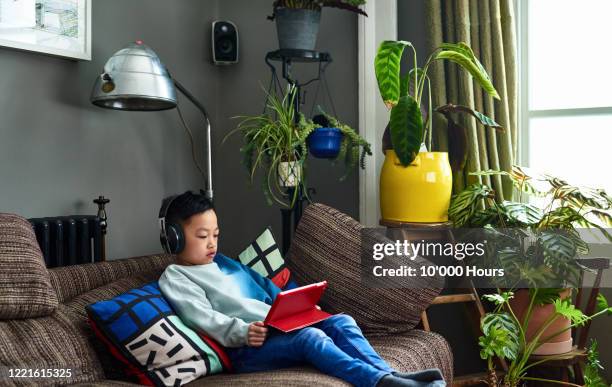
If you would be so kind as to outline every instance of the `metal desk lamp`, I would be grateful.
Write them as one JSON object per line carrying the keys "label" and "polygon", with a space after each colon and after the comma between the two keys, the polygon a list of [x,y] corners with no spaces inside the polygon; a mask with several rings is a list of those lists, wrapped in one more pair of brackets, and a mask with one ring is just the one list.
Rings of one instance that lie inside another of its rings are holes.
{"label": "metal desk lamp", "polygon": [[[211,160],[211,128],[209,118],[205,108],[198,100],[175,79],[171,77],[166,67],[154,51],[139,40],[118,51],[106,62],[103,73],[96,79],[90,99],[93,104],[100,107],[117,110],[140,111],[157,111],[178,108],[175,87],[201,111],[204,116],[206,124],[206,179],[205,196],[209,199],[213,199]],[[186,125],[179,110],[182,123]]]}

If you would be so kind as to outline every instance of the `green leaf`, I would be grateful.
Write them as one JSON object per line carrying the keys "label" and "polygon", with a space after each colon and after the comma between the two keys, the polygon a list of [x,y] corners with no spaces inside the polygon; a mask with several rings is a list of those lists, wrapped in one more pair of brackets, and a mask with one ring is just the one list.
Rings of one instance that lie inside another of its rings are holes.
{"label": "green leaf", "polygon": [[457,64],[469,72],[485,91],[493,97],[493,98],[500,99],[499,95],[496,90],[489,76],[468,46],[464,45],[459,48],[452,49],[448,46],[438,53],[435,58],[437,60],[448,60]]}
{"label": "green leaf", "polygon": [[411,42],[403,41],[383,41],[379,47],[375,61],[375,72],[379,88],[383,101],[388,108],[392,108],[393,106],[397,105],[401,96],[400,92],[401,88],[400,83],[400,73],[401,57],[406,46],[412,46]]}
{"label": "green leaf", "polygon": [[572,304],[571,300],[566,298],[567,299],[558,299],[554,301],[555,312],[571,320],[572,324],[582,325],[590,319],[582,311],[578,309]]}
{"label": "green leaf", "polygon": [[481,199],[493,197],[493,191],[488,186],[480,184],[472,184],[459,193],[452,197],[448,212],[449,218],[453,223],[454,227],[462,227],[468,224],[476,210],[478,204]]}
{"label": "green leaf", "polygon": [[560,230],[556,231],[543,231],[539,238],[542,247],[545,253],[557,259],[564,260],[569,260],[576,257],[577,250],[576,246],[572,240],[564,235],[560,234]]}
{"label": "green leaf", "polygon": [[409,94],[409,92],[411,85],[411,81],[413,78],[409,75],[405,75],[400,77],[400,92],[399,97],[404,96]]}
{"label": "green leaf", "polygon": [[419,151],[423,135],[423,125],[421,113],[417,101],[411,96],[407,95],[400,98],[398,104],[391,109],[390,125],[391,141],[394,149],[402,165],[407,167],[414,159]]}
{"label": "green leaf", "polygon": [[610,213],[606,211],[598,210],[592,209],[594,210],[589,211],[589,214],[593,214],[596,218],[600,220],[605,227],[612,227],[612,215],[610,215]]}
{"label": "green leaf", "polygon": [[610,307],[608,303],[606,298],[600,292],[597,297],[597,312],[600,312],[604,310],[607,310],[607,316],[612,315],[612,307]]}
{"label": "green leaf", "polygon": [[509,220],[523,224],[528,225],[533,225],[539,223],[543,215],[542,211],[537,207],[531,204],[525,203],[513,202],[507,201],[503,201],[500,206],[504,208]]}
{"label": "green leaf", "polygon": [[516,359],[519,349],[519,341],[520,330],[516,321],[508,313],[487,313],[481,320],[481,329],[483,333],[479,340],[479,344],[481,347],[481,358],[485,359],[495,356],[512,360]]}
{"label": "green leaf", "polygon": [[512,298],[514,298],[514,293],[512,292],[501,292],[503,293],[499,293],[483,295],[483,298],[489,301],[494,303],[496,305],[501,305],[506,303]]}
{"label": "green leaf", "polygon": [[450,104],[447,104],[436,108],[436,112],[446,115],[453,113],[465,113],[470,115],[477,119],[481,124],[485,126],[494,128],[499,129],[503,132],[503,127],[491,118],[467,106]]}
{"label": "green leaf", "polygon": [[608,387],[607,383],[604,380],[599,373],[599,371],[604,369],[599,359],[599,354],[597,348],[597,340],[593,340],[587,352],[587,360],[584,372],[584,377],[585,387]]}
{"label": "green leaf", "polygon": [[556,300],[560,299],[560,293],[564,290],[561,288],[530,288],[529,291],[530,299],[534,299],[533,303],[536,305],[542,305],[553,304]]}

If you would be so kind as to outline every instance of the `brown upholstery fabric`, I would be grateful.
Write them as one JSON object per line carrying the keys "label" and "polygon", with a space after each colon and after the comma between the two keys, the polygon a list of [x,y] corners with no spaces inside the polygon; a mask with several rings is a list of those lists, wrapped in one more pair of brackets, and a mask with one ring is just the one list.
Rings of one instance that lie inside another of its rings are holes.
{"label": "brown upholstery fabric", "polygon": [[80,294],[104,285],[110,283],[115,280],[127,277],[133,274],[155,270],[161,270],[174,261],[175,256],[166,254],[154,255],[121,259],[97,263],[79,265],[50,269],[49,271],[51,283],[57,294],[59,302],[65,302]]}
{"label": "brown upholstery fabric", "polygon": [[[73,374],[71,378],[61,379],[12,379],[13,386],[35,381],[32,385],[68,384],[106,379],[124,379],[121,366],[94,335],[87,321],[85,306],[96,301],[112,298],[131,289],[158,279],[164,269],[161,267],[156,270],[136,274],[116,281],[78,296],[66,303],[60,305],[51,316],[43,318],[0,322],[0,364],[7,367],[34,368],[70,368]],[[3,381],[0,374],[0,385],[5,385]]]}
{"label": "brown upholstery fabric", "polygon": [[58,305],[58,299],[50,283],[48,273],[32,227],[26,219],[20,216],[12,214],[0,213],[0,320],[28,318],[50,315]]}
{"label": "brown upholstery fabric", "polygon": [[[377,351],[389,364],[392,368],[405,372],[415,371],[430,368],[440,368],[449,386],[452,384],[453,366],[453,359],[447,342],[439,334],[417,330],[413,330],[405,334],[373,338],[369,340]],[[268,372],[264,372],[245,374],[223,374],[210,376],[196,380],[187,385],[196,387],[222,385],[233,386],[243,385],[254,386],[336,386],[348,384],[338,379],[321,373],[311,367],[300,367]]]}
{"label": "brown upholstery fabric", "polygon": [[[329,312],[337,313],[342,312],[352,315],[366,334],[372,335],[405,332],[415,327],[420,320],[421,313],[439,293],[442,282],[439,278],[421,278],[397,277],[393,280],[400,286],[393,288],[376,288],[362,283],[361,274],[361,233],[364,227],[346,214],[322,204],[311,204],[306,209],[301,219],[289,250],[287,262],[294,279],[300,284],[307,284],[327,280],[329,286],[321,303]],[[390,240],[377,234],[368,233],[368,239],[379,238],[381,242],[390,242]],[[422,281],[417,286],[414,281]]]}
{"label": "brown upholstery fabric", "polygon": [[[0,321],[0,385],[4,386],[68,384],[76,382],[91,381],[104,378],[104,374],[93,349],[85,336],[81,335],[72,318],[64,312],[64,307],[60,306],[51,316],[21,320]],[[4,374],[8,368],[43,369],[70,369],[72,374],[70,378],[55,379],[51,378],[8,378],[8,374]]]}

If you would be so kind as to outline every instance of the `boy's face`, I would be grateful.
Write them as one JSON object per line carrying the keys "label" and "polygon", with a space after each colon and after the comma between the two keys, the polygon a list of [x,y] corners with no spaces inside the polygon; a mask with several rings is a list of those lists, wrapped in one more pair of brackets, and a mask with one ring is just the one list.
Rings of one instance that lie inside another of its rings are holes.
{"label": "boy's face", "polygon": [[184,265],[197,265],[208,264],[212,262],[217,250],[219,230],[215,210],[209,210],[202,213],[196,214],[187,219],[182,225],[185,236],[185,248],[178,256],[178,263]]}

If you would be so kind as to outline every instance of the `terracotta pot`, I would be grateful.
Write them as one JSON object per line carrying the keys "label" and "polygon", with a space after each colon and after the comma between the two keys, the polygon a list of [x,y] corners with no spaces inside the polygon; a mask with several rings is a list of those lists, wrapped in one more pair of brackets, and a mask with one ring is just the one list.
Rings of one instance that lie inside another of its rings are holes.
{"label": "terracotta pot", "polygon": [[[538,347],[533,353],[537,355],[549,355],[565,353],[572,350],[572,345],[571,328]],[[531,318],[526,332],[527,342],[531,339],[544,323],[554,312],[554,305],[548,304],[546,305],[534,306]],[[514,298],[510,300],[510,305],[518,318],[522,323],[529,304],[530,298],[528,289],[522,289],[514,292]],[[563,329],[568,328],[571,324],[570,320],[559,316],[544,332],[541,336],[542,339]],[[568,298],[571,294],[570,289],[565,289],[560,294],[562,298]]]}

